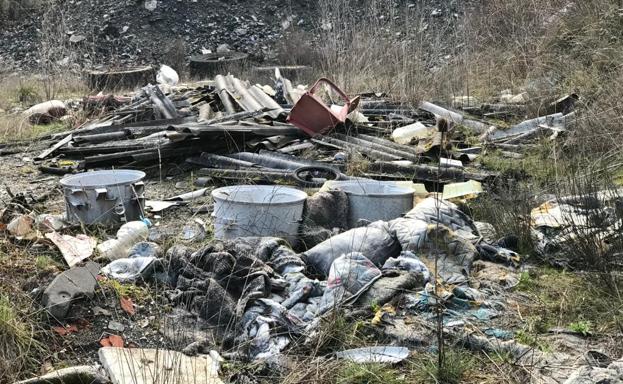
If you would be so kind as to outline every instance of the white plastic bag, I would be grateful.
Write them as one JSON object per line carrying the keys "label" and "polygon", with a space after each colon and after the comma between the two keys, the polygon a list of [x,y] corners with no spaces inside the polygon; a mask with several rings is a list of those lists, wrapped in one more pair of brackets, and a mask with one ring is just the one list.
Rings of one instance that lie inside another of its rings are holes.
{"label": "white plastic bag", "polygon": [[173,86],[178,84],[179,80],[179,76],[177,72],[172,68],[166,65],[162,65],[158,73],[157,74],[156,79],[157,83],[165,85]]}

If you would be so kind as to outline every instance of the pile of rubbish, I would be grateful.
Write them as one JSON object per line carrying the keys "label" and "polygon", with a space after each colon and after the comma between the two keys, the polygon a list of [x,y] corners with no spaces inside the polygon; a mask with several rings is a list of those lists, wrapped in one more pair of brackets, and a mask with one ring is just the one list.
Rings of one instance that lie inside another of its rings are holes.
{"label": "pile of rubbish", "polygon": [[[533,358],[508,330],[492,326],[505,310],[504,293],[519,283],[518,273],[521,260],[512,238],[493,238],[491,224],[476,222],[460,208],[464,200],[476,197],[496,174],[475,167],[473,162],[486,147],[491,145],[510,152],[545,132],[564,133],[572,107],[501,130],[490,124],[487,111],[479,121],[471,118],[477,109],[461,106],[469,115],[425,101],[414,108],[392,102],[384,94],[365,94],[351,98],[327,79],[320,79],[312,87],[294,86],[277,71],[274,86],[251,84],[229,75],[190,85],[178,85],[161,77],[159,85],[148,85],[132,96],[101,95],[84,98],[79,107],[92,118],[79,128],[49,137],[46,149],[35,158],[41,172],[65,176],[60,180],[66,212],[62,215],[34,214],[34,198],[17,193],[0,215],[1,228],[16,241],[28,240],[56,246],[70,268],[55,277],[39,295],[51,321],[62,323],[79,315],[81,298],[93,297],[102,278],[125,284],[157,284],[164,287],[167,301],[176,309],[163,320],[181,329],[180,318],[191,319],[194,335],[178,349],[187,355],[205,354],[206,375],[216,383],[220,354],[247,361],[278,359],[291,343],[313,343],[329,314],[345,309],[378,308],[375,319],[395,345],[340,352],[336,357],[359,362],[381,361],[396,362],[408,357],[410,345],[434,348],[437,308],[443,308],[444,333],[471,348],[508,353],[519,359]],[[155,201],[145,199],[147,174],[132,168],[162,168],[164,163],[195,172],[200,189]],[[211,213],[211,227],[198,217],[176,230],[173,244],[162,236],[159,213],[211,194],[211,203],[202,213]],[[101,339],[99,357],[109,378],[123,376],[121,359],[141,361],[140,356],[117,356],[124,343],[116,333]],[[61,118],[73,109],[57,101],[29,110],[29,117],[42,122]],[[103,241],[84,233],[84,228],[97,225],[117,229],[116,235]],[[398,307],[402,314],[417,318],[421,328],[417,332],[395,313]],[[480,147],[466,144],[464,129],[479,139]],[[545,217],[535,217],[535,231],[550,224]],[[120,334],[125,326],[110,321],[108,328]],[[121,302],[123,310],[133,314],[134,306]],[[516,110],[521,104],[505,103]],[[477,111],[493,108],[482,104]],[[206,243],[208,232],[215,238]],[[154,354],[146,348],[139,353]]]}
{"label": "pile of rubbish", "polygon": [[[498,129],[486,120],[474,120],[461,113],[424,101],[416,109],[395,103],[382,94],[363,94],[351,99],[328,80],[322,79],[308,90],[303,86],[294,86],[277,71],[275,86],[251,84],[229,75],[192,85],[149,85],[133,96],[98,95],[85,98],[80,104],[83,112],[93,117],[77,129],[52,136],[49,147],[35,158],[44,173],[62,174],[89,169],[116,166],[132,167],[186,161],[188,166],[200,166],[202,175],[226,180],[251,178],[257,181],[284,179],[305,184],[303,179],[313,179],[320,174],[330,179],[349,179],[357,170],[357,176],[373,179],[406,180],[428,183],[464,182],[468,180],[490,181],[496,174],[474,167],[473,162],[486,147],[498,148],[511,157],[522,157],[511,150],[522,150],[517,143],[537,137],[544,131],[563,132],[571,116],[559,113],[525,121],[506,129]],[[49,101],[23,112],[34,122],[46,122],[65,117],[70,109],[60,101]],[[481,146],[467,145],[459,126],[480,137]],[[10,147],[3,153],[11,153]]]}
{"label": "pile of rubbish", "polygon": [[594,248],[590,252],[595,253],[594,257],[604,264],[616,260],[621,251],[622,245],[620,231],[623,224],[623,191],[619,189],[613,189],[551,199],[533,209],[531,213],[531,233],[536,251],[553,265],[566,268],[572,268],[577,261],[584,258],[576,255],[589,251],[585,248]]}
{"label": "pile of rubbish", "polygon": [[[271,58],[273,46],[283,35],[286,29],[296,26],[312,29],[316,15],[313,5],[303,1],[294,1],[286,8],[277,0],[254,4],[238,2],[224,3],[212,0],[201,2],[189,0],[182,1],[130,0],[81,0],[79,7],[61,1],[55,2],[54,7],[35,7],[24,9],[22,17],[12,23],[7,20],[0,34],[1,57],[13,70],[38,68],[41,64],[36,54],[45,39],[54,40],[58,48],[53,47],[54,59],[60,67],[70,68],[77,63],[82,68],[92,68],[101,65],[132,67],[169,60],[173,57],[179,57],[184,62],[188,56],[208,51],[221,52],[224,48],[247,53],[260,59]],[[48,34],[62,37],[58,38],[42,34],[40,30],[46,30]]]}
{"label": "pile of rubbish", "polygon": [[[432,305],[435,258],[439,265],[439,283],[448,284],[461,297],[468,300],[488,295],[468,286],[468,281],[474,262],[479,259],[501,263],[510,267],[518,265],[519,257],[515,252],[484,242],[471,219],[459,211],[456,205],[432,197],[423,200],[403,217],[388,221],[376,221],[366,226],[354,228],[332,237],[301,253],[295,252],[283,239],[272,237],[243,237],[215,242],[198,250],[178,245],[169,249],[166,259],[169,263],[168,276],[172,284],[171,300],[205,320],[222,333],[223,340],[247,358],[258,359],[277,355],[294,339],[313,336],[322,317],[343,306],[368,307],[374,303],[381,307],[402,293],[412,292],[413,306],[425,309]],[[443,300],[451,300],[456,294],[449,293]],[[441,241],[445,244],[442,250],[436,245]],[[442,211],[439,217],[435,212],[437,206]]]}

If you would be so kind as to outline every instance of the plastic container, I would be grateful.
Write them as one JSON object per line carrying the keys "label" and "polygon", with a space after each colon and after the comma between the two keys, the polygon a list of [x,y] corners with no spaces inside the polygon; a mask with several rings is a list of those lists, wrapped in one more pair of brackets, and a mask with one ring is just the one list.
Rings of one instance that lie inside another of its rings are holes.
{"label": "plastic container", "polygon": [[410,144],[414,140],[422,139],[428,137],[434,131],[435,127],[427,127],[420,122],[417,122],[412,124],[398,128],[397,128],[392,132],[391,136],[394,142],[406,145]]}
{"label": "plastic container", "polygon": [[142,221],[132,221],[121,226],[117,233],[117,238],[105,241],[97,246],[97,249],[100,257],[111,260],[115,260],[127,257],[131,248],[138,243],[144,241],[148,238],[149,231],[146,223]]}
{"label": "plastic container", "polygon": [[240,185],[218,188],[211,193],[214,200],[214,236],[218,239],[230,239],[248,236],[272,236],[284,238],[293,244],[297,240],[305,202],[308,195],[304,192],[291,187],[277,186]]}
{"label": "plastic container", "polygon": [[132,170],[106,170],[89,172],[65,177],[59,181],[64,190],[67,213],[67,220],[74,223],[92,224],[99,223],[110,225],[119,225],[123,223],[142,219],[144,204],[144,185],[142,181],[145,176],[144,172]]}
{"label": "plastic container", "polygon": [[380,220],[386,221],[394,219],[399,217],[413,208],[413,189],[398,186],[390,182],[383,182],[371,180],[348,180],[344,181],[333,181],[330,188],[343,190],[349,196],[349,206],[348,225],[350,229],[356,227],[359,220],[366,220],[372,222]]}

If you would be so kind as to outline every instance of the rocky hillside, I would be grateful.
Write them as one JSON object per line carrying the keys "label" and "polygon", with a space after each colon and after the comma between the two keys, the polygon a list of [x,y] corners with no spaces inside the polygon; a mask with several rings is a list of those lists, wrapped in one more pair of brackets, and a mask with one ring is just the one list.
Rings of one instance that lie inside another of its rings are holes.
{"label": "rocky hillside", "polygon": [[[366,0],[348,0],[348,11],[342,7],[334,7],[326,1],[278,0],[253,1],[235,0],[48,0],[55,6],[34,5],[26,11],[21,7],[21,13],[12,20],[3,20],[0,12],[0,72],[27,70],[39,67],[47,63],[67,68],[136,66],[151,63],[163,63],[174,64],[185,61],[189,56],[225,48],[250,54],[257,61],[276,61],[275,43],[281,41],[290,49],[299,49],[292,53],[300,56],[305,49],[302,43],[312,40],[321,45],[328,39],[339,39],[345,27],[342,23],[353,23],[357,30],[365,31],[365,27],[386,34],[392,41],[409,39],[402,33],[396,33],[396,25],[426,32],[426,41],[434,45],[437,54],[445,50],[438,43],[438,37],[448,35],[447,28],[453,28],[461,19],[461,15],[472,3],[452,0],[426,0],[422,1],[392,0],[379,7]],[[293,42],[282,38],[289,32],[295,32]]]}
{"label": "rocky hillside", "polygon": [[225,44],[231,49],[249,53],[258,58],[263,59],[271,55],[271,45],[282,36],[283,31],[296,25],[302,28],[311,28],[317,21],[313,16],[315,2],[266,0],[261,2],[238,0],[229,1],[221,0],[61,0],[53,7],[36,9],[19,21],[5,22],[0,31],[0,62],[4,63],[4,70],[35,67],[44,60],[47,52],[41,52],[41,40],[52,50],[64,51],[52,53],[53,59],[61,64],[75,63],[84,66],[141,64],[161,61],[167,54],[186,55],[198,54],[207,50],[215,51],[218,46]]}

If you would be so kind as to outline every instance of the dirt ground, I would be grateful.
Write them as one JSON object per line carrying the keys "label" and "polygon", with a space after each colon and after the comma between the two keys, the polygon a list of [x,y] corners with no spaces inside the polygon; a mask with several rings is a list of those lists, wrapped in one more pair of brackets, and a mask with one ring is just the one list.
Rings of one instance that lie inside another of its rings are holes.
{"label": "dirt ground", "polygon": [[[0,263],[0,290],[10,294],[31,307],[35,317],[42,320],[40,334],[46,345],[45,355],[41,356],[43,369],[98,363],[97,352],[100,347],[100,340],[113,334],[122,335],[126,346],[146,348],[151,347],[180,349],[190,342],[184,338],[185,333],[178,328],[167,335],[166,329],[178,327],[180,323],[168,324],[164,316],[174,311],[164,296],[164,288],[155,283],[149,286],[141,285],[130,288],[102,280],[94,298],[81,301],[79,305],[74,305],[67,319],[62,324],[46,320],[39,303],[42,292],[57,274],[67,269],[67,265],[54,245],[43,239],[32,242],[3,238],[0,253],[5,262]],[[59,183],[62,176],[41,173],[32,158],[48,145],[42,142],[31,142],[19,146],[20,153],[2,156],[0,163],[0,178],[2,185],[0,192],[0,205],[5,206],[11,199],[11,195],[23,194],[27,201],[40,200],[32,205],[35,213],[61,214],[65,212],[63,193]],[[209,186],[206,195],[181,206],[173,207],[157,214],[146,213],[153,225],[152,235],[158,237],[161,244],[173,244],[185,225],[200,219],[208,228],[206,239],[210,236],[211,191],[214,186]],[[165,166],[162,170],[147,169],[146,188],[145,196],[147,200],[158,200],[195,190],[192,172],[183,172],[176,166]],[[130,298],[135,305],[136,314],[130,315],[120,308],[120,300],[122,296]],[[91,232],[101,240],[114,236],[116,230],[112,228]],[[108,329],[111,321],[123,324],[125,329],[121,331]],[[191,324],[188,333],[197,327],[192,320],[188,320]]]}

